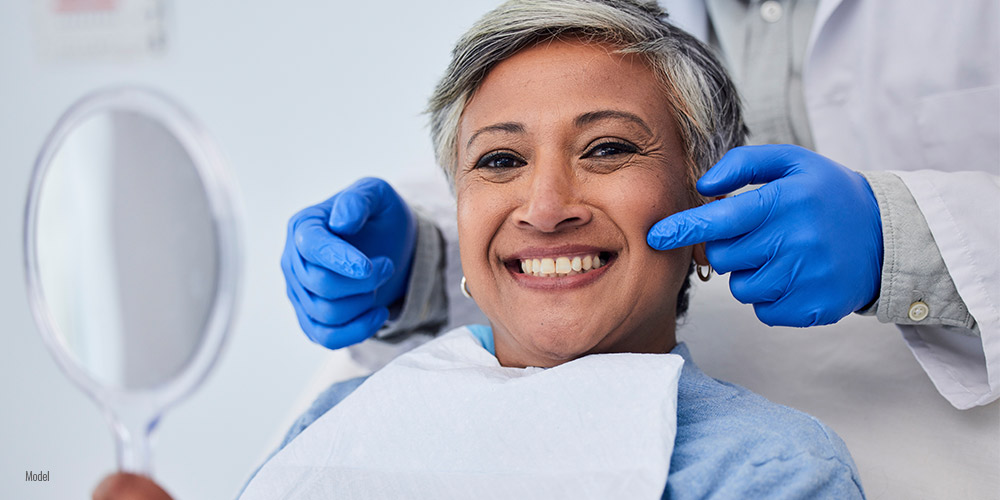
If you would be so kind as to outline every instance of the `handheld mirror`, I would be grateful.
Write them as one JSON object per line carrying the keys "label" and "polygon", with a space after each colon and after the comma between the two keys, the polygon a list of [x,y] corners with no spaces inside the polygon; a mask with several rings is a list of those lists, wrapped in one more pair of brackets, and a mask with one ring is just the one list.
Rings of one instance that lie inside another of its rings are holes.
{"label": "handheld mirror", "polygon": [[238,281],[240,251],[231,185],[217,149],[191,117],[163,95],[134,87],[99,91],[80,100],[61,117],[46,140],[34,166],[26,208],[24,235],[26,274],[29,303],[43,339],[63,371],[104,410],[116,437],[119,470],[150,473],[149,437],[165,410],[198,387],[218,357],[234,310]]}

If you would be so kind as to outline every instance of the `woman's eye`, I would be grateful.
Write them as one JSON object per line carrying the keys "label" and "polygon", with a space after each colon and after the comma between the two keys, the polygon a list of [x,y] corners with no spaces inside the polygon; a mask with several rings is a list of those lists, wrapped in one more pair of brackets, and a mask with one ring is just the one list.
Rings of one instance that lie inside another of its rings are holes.
{"label": "woman's eye", "polygon": [[484,155],[476,164],[476,168],[501,169],[510,169],[520,167],[527,163],[510,153],[500,152]]}
{"label": "woman's eye", "polygon": [[607,157],[625,154],[633,154],[638,152],[638,148],[630,144],[622,142],[605,142],[607,143],[602,143],[589,150],[584,156],[584,158],[593,157]]}

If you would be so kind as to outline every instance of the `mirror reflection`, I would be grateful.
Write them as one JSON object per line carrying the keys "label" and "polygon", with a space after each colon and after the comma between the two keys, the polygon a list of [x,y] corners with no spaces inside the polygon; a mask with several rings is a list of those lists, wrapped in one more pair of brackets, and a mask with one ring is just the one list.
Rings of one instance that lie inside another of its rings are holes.
{"label": "mirror reflection", "polygon": [[41,189],[38,212],[37,249],[42,288],[61,341],[79,365],[101,384],[128,389],[148,389],[167,382],[188,364],[202,341],[219,279],[219,247],[207,196],[193,160],[176,138],[159,121],[135,112],[112,110],[93,115],[69,133],[55,154]]}

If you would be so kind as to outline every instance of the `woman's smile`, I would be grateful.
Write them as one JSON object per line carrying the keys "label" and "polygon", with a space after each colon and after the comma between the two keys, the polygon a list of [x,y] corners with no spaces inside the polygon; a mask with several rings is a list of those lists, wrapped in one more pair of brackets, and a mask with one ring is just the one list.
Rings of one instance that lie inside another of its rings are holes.
{"label": "woman's smile", "polygon": [[566,244],[553,247],[527,247],[508,257],[499,259],[520,286],[547,290],[568,289],[587,285],[604,275],[619,253],[608,248],[582,244]]}

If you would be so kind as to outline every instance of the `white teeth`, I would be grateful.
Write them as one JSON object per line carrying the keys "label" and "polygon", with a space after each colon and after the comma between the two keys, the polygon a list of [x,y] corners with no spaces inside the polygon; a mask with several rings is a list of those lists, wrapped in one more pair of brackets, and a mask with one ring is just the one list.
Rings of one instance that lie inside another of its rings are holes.
{"label": "white teeth", "polygon": [[602,262],[599,255],[572,256],[562,256],[554,258],[526,259],[521,260],[520,264],[522,273],[538,277],[562,277],[585,273],[593,269],[597,269],[608,263]]}
{"label": "white teeth", "polygon": [[556,272],[561,274],[565,274],[569,273],[572,269],[572,267],[570,259],[566,257],[558,257],[555,262]]}
{"label": "white teeth", "polygon": [[555,263],[553,259],[549,258],[542,258],[541,261],[541,272],[547,274],[551,274],[556,272],[555,267]]}

